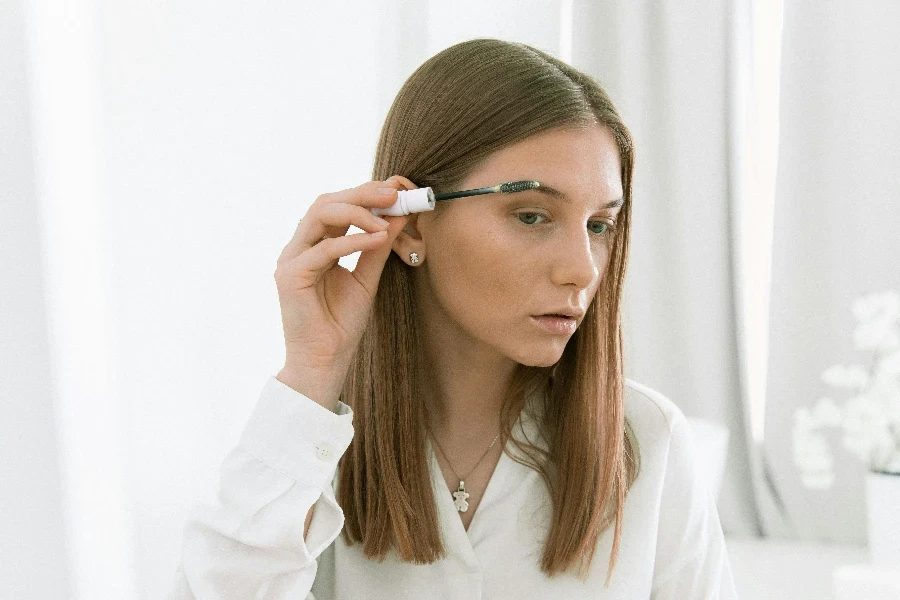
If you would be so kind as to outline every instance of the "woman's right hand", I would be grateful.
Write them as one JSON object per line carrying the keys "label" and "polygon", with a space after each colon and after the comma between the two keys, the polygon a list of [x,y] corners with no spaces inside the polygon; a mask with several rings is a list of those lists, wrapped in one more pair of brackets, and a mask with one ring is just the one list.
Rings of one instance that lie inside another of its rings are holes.
{"label": "woman's right hand", "polygon": [[[371,181],[350,189],[319,195],[300,222],[292,238],[282,251],[274,274],[281,307],[286,353],[285,366],[278,379],[330,409],[336,404],[350,363],[367,325],[383,268],[392,248],[393,241],[408,221],[408,215],[383,217],[389,224],[381,226],[369,208],[390,206],[397,200],[396,190],[417,188],[408,178],[395,175],[384,181]],[[338,258],[361,250],[356,267],[352,272],[338,264]],[[366,232],[346,235],[351,224]],[[395,190],[388,194],[380,193],[379,188]]]}

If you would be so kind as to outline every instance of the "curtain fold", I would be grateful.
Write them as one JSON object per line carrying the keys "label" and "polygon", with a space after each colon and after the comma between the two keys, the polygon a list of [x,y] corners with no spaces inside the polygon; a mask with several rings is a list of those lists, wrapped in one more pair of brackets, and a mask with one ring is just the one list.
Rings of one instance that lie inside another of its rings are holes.
{"label": "curtain fold", "polygon": [[864,544],[866,540],[864,465],[842,447],[841,430],[825,430],[834,460],[835,485],[822,491],[804,489],[792,457],[793,412],[800,406],[810,406],[821,396],[833,397],[839,406],[850,396],[821,382],[820,373],[833,364],[870,363],[873,357],[853,349],[853,332],[856,322],[850,307],[854,298],[867,293],[900,288],[900,233],[900,120],[896,101],[900,93],[900,4],[882,0],[864,3],[799,1],[786,3],[784,16],[780,151],[776,197],[769,370],[767,397],[765,455],[772,468],[773,487],[784,506],[779,510],[777,499],[761,498],[763,524],[766,535],[804,540]]}
{"label": "curtain fold", "polygon": [[[719,508],[725,533],[813,541],[865,544],[864,466],[843,448],[840,430],[826,432],[835,460],[836,485],[828,491],[804,489],[792,455],[793,412],[823,396],[847,399],[821,381],[821,371],[832,365],[871,361],[853,348],[852,299],[864,294],[900,288],[900,269],[895,258],[900,252],[900,124],[895,103],[900,91],[900,4],[883,1],[867,4],[795,2],[784,5],[780,72],[773,70],[759,45],[775,43],[759,37],[766,2],[749,0],[674,6],[638,0],[629,4],[574,2],[573,62],[605,84],[636,138],[635,227],[624,314],[628,375],[667,394],[690,416],[713,419],[730,427],[731,440]],[[775,98],[780,98],[773,127],[762,110]],[[777,177],[771,174],[777,156]]]}
{"label": "curtain fold", "polygon": [[750,429],[754,412],[751,389],[762,390],[761,350],[749,333],[765,326],[759,311],[748,310],[766,299],[749,281],[744,264],[755,257],[753,238],[736,234],[744,213],[756,199],[748,169],[760,148],[748,148],[747,136],[755,124],[742,101],[753,86],[751,0],[731,0],[721,3],[673,4],[638,0],[627,3],[575,1],[572,63],[597,78],[606,88],[636,139],[632,251],[625,291],[624,326],[627,376],[658,389],[677,403],[688,416],[710,419],[726,425],[731,432],[723,485],[718,502],[724,532],[749,536],[762,534],[754,487],[767,485],[759,449]]}

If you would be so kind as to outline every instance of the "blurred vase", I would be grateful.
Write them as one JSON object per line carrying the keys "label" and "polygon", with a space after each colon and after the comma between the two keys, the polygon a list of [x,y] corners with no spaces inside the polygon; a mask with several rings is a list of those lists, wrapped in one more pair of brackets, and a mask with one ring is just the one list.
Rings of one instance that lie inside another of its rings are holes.
{"label": "blurred vase", "polygon": [[868,533],[868,545],[872,563],[876,565],[900,567],[900,474],[891,474],[879,472],[866,471],[866,498]]}

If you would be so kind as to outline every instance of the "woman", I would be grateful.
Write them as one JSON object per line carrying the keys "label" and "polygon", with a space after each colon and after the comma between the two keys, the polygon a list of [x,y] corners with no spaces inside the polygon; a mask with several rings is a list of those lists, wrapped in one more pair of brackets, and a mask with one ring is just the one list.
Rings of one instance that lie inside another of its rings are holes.
{"label": "woman", "polygon": [[[455,45],[430,58],[410,76],[395,99],[381,133],[371,183],[318,197],[282,252],[275,271],[286,343],[285,368],[268,380],[239,443],[222,464],[217,506],[198,506],[186,524],[174,598],[656,598],[733,598],[735,594],[715,502],[694,464],[689,430],[683,413],[662,394],[624,377],[620,311],[630,229],[633,139],[600,84],[574,68],[528,45],[480,38]],[[377,220],[371,209],[392,206],[399,190],[430,186],[437,194],[521,180],[538,180],[540,188],[508,194],[492,193],[436,202],[434,210]],[[362,251],[352,274],[337,264],[339,257]],[[351,223],[367,232],[345,236]]]}

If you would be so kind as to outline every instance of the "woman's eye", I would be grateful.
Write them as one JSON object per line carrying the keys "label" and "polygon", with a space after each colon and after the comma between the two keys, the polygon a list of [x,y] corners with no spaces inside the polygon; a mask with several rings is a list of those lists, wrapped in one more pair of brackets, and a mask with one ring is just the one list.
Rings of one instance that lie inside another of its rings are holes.
{"label": "woman's eye", "polygon": [[[616,231],[614,222],[609,222],[596,220],[589,222],[589,226],[593,226],[592,231],[598,235],[602,235]],[[515,216],[519,217],[521,222],[526,225],[535,225],[534,218],[545,218],[544,215],[532,212],[520,212]],[[523,216],[527,221],[522,218]]]}
{"label": "woman's eye", "polygon": [[[536,213],[523,212],[521,213],[517,213],[518,218],[519,217],[523,217],[524,216],[530,219],[534,217],[541,217],[543,216]],[[532,221],[529,222],[521,221],[527,225],[532,225],[535,223]]]}

